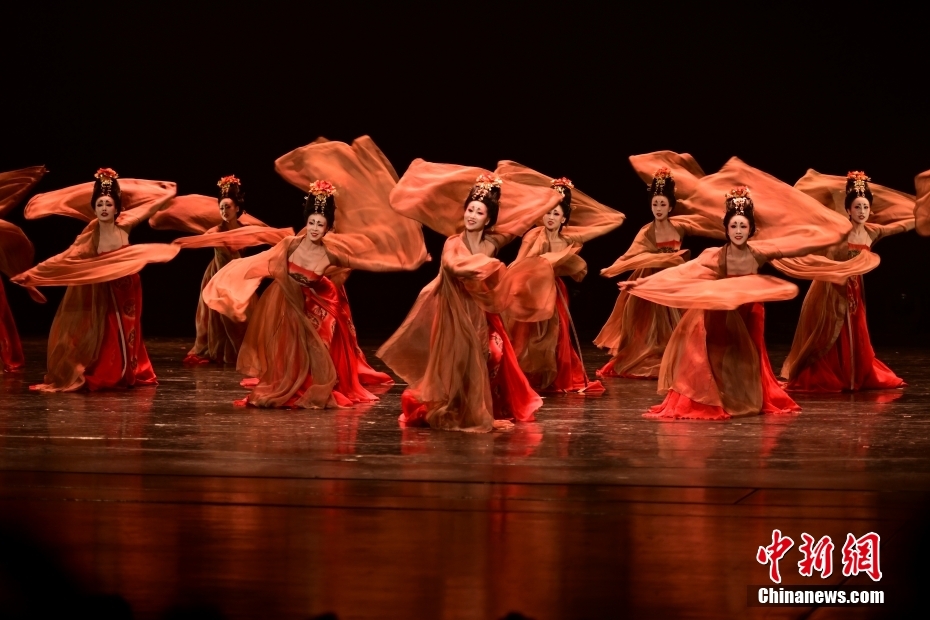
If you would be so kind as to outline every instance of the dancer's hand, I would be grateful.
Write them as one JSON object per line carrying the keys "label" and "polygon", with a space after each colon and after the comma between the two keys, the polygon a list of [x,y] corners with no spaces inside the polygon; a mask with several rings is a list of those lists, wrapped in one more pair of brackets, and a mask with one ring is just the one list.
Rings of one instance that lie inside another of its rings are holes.
{"label": "dancer's hand", "polygon": [[627,291],[637,286],[639,282],[638,278],[637,280],[629,280],[618,282],[617,287],[622,291]]}

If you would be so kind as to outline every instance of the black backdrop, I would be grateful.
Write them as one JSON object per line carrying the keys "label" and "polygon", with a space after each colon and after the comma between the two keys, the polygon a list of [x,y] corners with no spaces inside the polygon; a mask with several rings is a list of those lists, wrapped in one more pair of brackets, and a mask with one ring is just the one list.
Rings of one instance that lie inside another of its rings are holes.
{"label": "black backdrop", "polygon": [[[925,81],[928,56],[918,14],[838,11],[799,15],[773,5],[679,10],[664,4],[641,10],[594,10],[475,2],[423,8],[312,5],[300,10],[263,3],[259,8],[171,9],[162,4],[123,6],[104,4],[55,8],[36,3],[3,12],[0,63],[0,171],[44,163],[51,171],[36,190],[45,191],[89,180],[99,166],[113,167],[123,176],[176,181],[181,193],[213,193],[219,176],[233,173],[243,179],[251,212],[273,226],[299,226],[301,193],[274,175],[273,159],[320,136],[346,141],[369,133],[401,173],[413,158],[493,167],[498,159],[514,159],[552,176],[568,176],[587,193],[627,214],[627,224],[584,248],[591,275],[574,291],[573,314],[584,337],[594,336],[617,298],[615,285],[596,274],[621,254],[650,215],[643,186],[627,163],[627,155],[663,149],[692,153],[709,174],[734,155],[792,184],[809,167],[831,175],[862,168],[878,183],[913,192],[913,175],[930,167]],[[870,326],[877,343],[929,342],[930,301],[926,254],[930,241],[910,232],[877,245],[883,264],[866,279]],[[211,250],[196,250],[142,271],[147,335],[192,335],[198,285]],[[435,263],[406,274],[353,274],[347,287],[362,338],[385,338],[400,323],[419,290],[437,272]],[[33,239],[40,260],[64,250],[83,225],[61,217],[24,222],[19,211],[11,217]],[[45,335],[63,291],[48,288],[49,304],[38,307],[8,281],[5,286],[22,333]],[[794,301],[768,305],[768,336],[775,342],[789,342],[807,284],[801,282],[802,295]],[[132,241],[170,241],[175,235],[139,228]],[[443,239],[428,231],[429,250],[438,257]],[[700,251],[699,239],[685,245]]]}

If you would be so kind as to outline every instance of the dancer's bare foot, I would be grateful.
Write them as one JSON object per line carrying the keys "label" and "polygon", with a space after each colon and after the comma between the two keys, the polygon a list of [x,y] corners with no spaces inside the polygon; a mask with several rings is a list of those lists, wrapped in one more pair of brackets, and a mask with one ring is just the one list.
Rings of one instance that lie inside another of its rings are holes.
{"label": "dancer's bare foot", "polygon": [[512,430],[516,426],[508,420],[494,420],[492,424],[493,430],[498,431],[508,431]]}

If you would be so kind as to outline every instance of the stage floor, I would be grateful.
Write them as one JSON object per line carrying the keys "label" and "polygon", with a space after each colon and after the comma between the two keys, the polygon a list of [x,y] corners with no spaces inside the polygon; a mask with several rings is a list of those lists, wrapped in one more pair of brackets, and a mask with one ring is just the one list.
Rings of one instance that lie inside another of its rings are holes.
{"label": "stage floor", "polygon": [[[46,395],[27,392],[44,371],[44,341],[27,341],[28,371],[0,377],[0,520],[7,541],[29,534],[81,591],[120,595],[138,618],[160,618],[169,609],[212,609],[223,618],[307,618],[330,611],[342,618],[499,618],[514,610],[532,618],[840,618],[901,617],[926,583],[926,510],[930,493],[930,353],[918,350],[879,350],[879,356],[911,385],[903,391],[796,397],[804,413],[713,422],[655,422],[640,415],[658,401],[655,382],[609,379],[603,397],[548,396],[537,420],[506,433],[470,434],[398,427],[400,385],[393,386],[377,403],[344,410],[302,411],[233,408],[231,401],[244,395],[234,368],[213,365],[189,368],[180,363],[190,342],[154,339],[147,343],[161,385],[120,392]],[[884,607],[747,607],[747,585],[770,585],[767,567],[756,562],[756,548],[770,544],[774,528],[796,540],[780,565],[785,585],[855,584],[886,591]],[[882,582],[841,575],[841,548],[848,532],[860,537],[871,530],[881,535]],[[833,538],[834,574],[826,580],[799,576],[801,533]],[[590,370],[607,359],[592,348],[585,355]],[[771,355],[777,369],[786,351],[775,348]]]}

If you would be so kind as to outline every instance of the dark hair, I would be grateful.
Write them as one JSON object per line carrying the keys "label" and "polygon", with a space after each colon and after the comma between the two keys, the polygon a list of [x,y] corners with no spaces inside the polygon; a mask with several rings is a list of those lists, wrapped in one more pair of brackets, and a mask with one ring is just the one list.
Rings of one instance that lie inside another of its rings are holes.
{"label": "dark hair", "polygon": [[675,194],[675,182],[673,178],[669,176],[664,179],[664,183],[657,188],[658,181],[655,177],[648,187],[650,206],[652,199],[656,196],[662,196],[666,197],[669,203],[669,212],[671,213],[675,208],[677,201]]}
{"label": "dark hair", "polygon": [[327,223],[327,230],[332,230],[335,222],[335,212],[336,208],[335,201],[335,196],[331,195],[325,197],[311,194],[307,194],[304,199],[303,206],[303,226],[306,226],[307,221],[311,215],[316,214],[323,215]]}
{"label": "dark hair", "polygon": [[572,208],[571,204],[572,202],[572,188],[563,185],[559,190],[562,195],[562,199],[559,204],[563,211],[563,215],[566,221],[560,225],[560,231],[562,226],[567,225],[570,219]]}
{"label": "dark hair", "polygon": [[756,226],[754,216],[754,208],[751,202],[741,210],[728,207],[725,215],[723,219],[724,232],[729,242],[728,227],[730,222],[735,215],[742,215],[748,219],[750,227],[750,232],[749,237],[751,238],[756,233]]}
{"label": "dark hair", "polygon": [[849,211],[852,203],[856,198],[862,197],[866,198],[870,206],[873,204],[873,196],[868,184],[867,179],[864,183],[864,190],[860,194],[855,188],[855,179],[851,178],[847,178],[846,187],[846,193],[844,202],[846,211]]}
{"label": "dark hair", "polygon": [[467,208],[470,203],[475,201],[483,203],[487,207],[488,219],[485,228],[488,229],[492,227],[496,224],[499,213],[500,187],[492,187],[489,189],[484,189],[477,186],[470,192],[463,206],[463,210]]}
{"label": "dark hair", "polygon": [[121,211],[121,192],[118,180],[117,178],[108,179],[110,186],[107,192],[103,192],[102,179],[99,178],[95,180],[91,200],[91,209],[95,211],[95,206],[98,199],[103,195],[107,195],[112,197],[116,210],[117,217]]}

